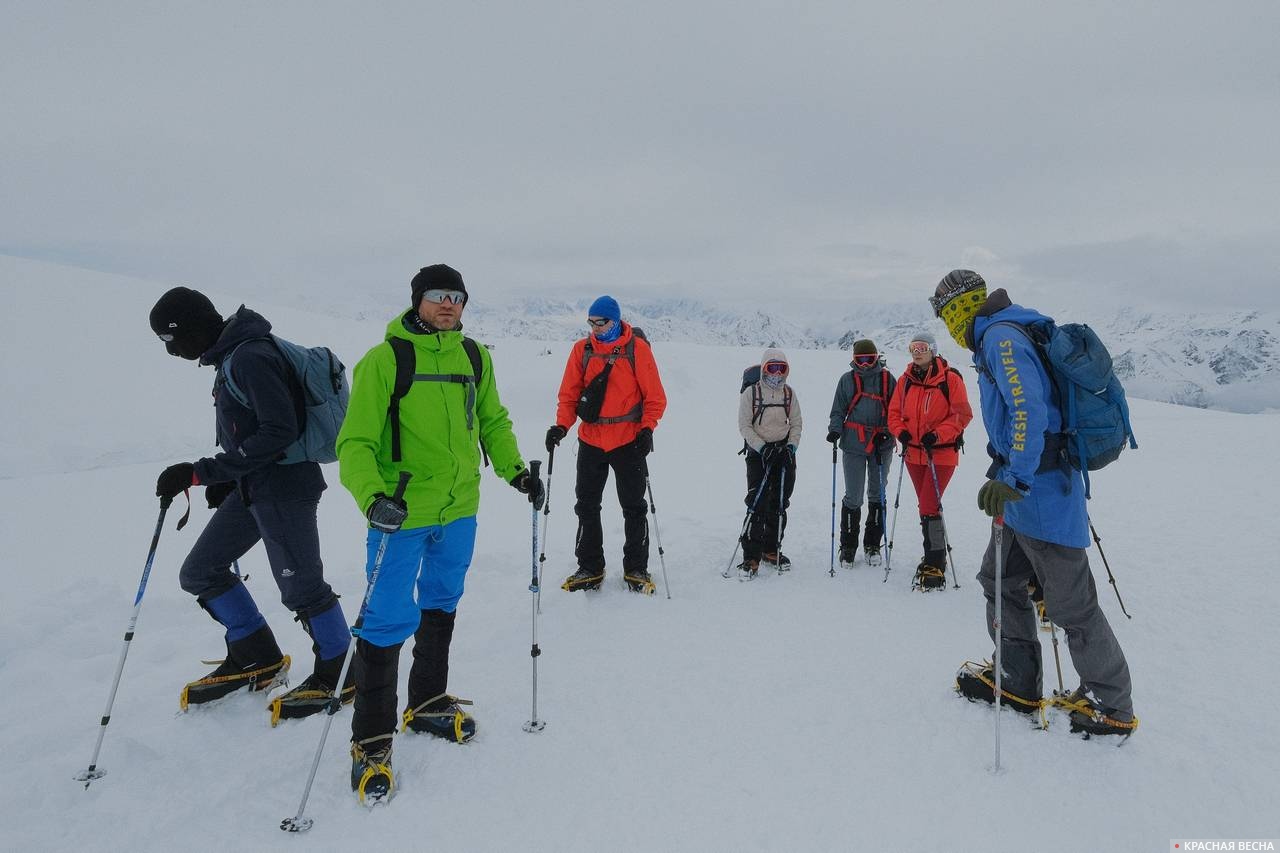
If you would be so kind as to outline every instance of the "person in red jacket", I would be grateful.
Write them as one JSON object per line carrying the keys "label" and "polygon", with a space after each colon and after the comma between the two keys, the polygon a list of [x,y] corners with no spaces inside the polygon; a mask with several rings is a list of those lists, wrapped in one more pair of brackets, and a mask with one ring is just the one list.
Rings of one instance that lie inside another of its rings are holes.
{"label": "person in red jacket", "polygon": [[896,386],[890,402],[888,416],[889,428],[902,444],[905,464],[917,493],[924,545],[924,555],[917,569],[915,585],[925,591],[945,586],[946,541],[941,512],[941,497],[958,464],[963,431],[974,417],[962,375],[938,354],[935,337],[926,331],[913,336],[908,348],[911,360]]}
{"label": "person in red jacket", "polygon": [[555,423],[546,432],[546,447],[550,454],[579,419],[575,513],[579,520],[575,551],[579,569],[561,585],[567,591],[599,588],[606,574],[600,513],[602,495],[610,468],[614,471],[616,488],[624,519],[625,540],[623,554],[623,578],[632,590],[652,594],[655,589],[648,570],[649,548],[646,499],[647,455],[653,450],[653,432],[666,408],[666,397],[648,340],[621,319],[619,304],[611,296],[600,296],[588,311],[589,336],[576,342],[569,355],[559,390]]}

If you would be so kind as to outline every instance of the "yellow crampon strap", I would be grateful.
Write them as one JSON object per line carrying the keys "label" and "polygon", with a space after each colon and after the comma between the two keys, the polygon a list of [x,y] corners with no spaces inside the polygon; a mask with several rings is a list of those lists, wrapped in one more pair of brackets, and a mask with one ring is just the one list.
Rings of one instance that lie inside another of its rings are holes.
{"label": "yellow crampon strap", "polygon": [[391,735],[381,735],[353,743],[350,752],[352,758],[365,764],[365,768],[357,785],[357,792],[359,803],[365,805],[365,790],[368,782],[376,776],[385,775],[389,781],[388,788],[385,797],[390,799],[395,787],[394,775],[390,766],[385,761],[385,757],[391,753],[388,749],[383,761],[372,759],[369,754],[362,746],[370,742],[390,739]]}
{"label": "yellow crampon strap", "polygon": [[942,588],[945,588],[945,574],[941,569],[931,566],[925,566],[918,570],[912,584],[912,589],[918,589],[922,591],[926,589],[921,580],[926,577],[935,577],[943,580]]}
{"label": "yellow crampon strap", "polygon": [[578,578],[575,576],[571,576],[564,581],[561,587],[563,591],[575,591],[576,589],[601,583],[604,578],[603,572],[598,575],[588,578]]}
{"label": "yellow crampon strap", "polygon": [[[188,707],[188,692],[189,688],[243,680],[253,691],[267,688],[280,676],[287,673],[291,664],[291,659],[289,655],[284,655],[281,662],[245,672],[225,676],[209,677],[192,682],[183,687],[180,697],[180,710],[185,711]],[[271,670],[270,678],[259,684],[259,677]]]}
{"label": "yellow crampon strap", "polygon": [[407,731],[410,722],[417,717],[432,718],[453,718],[455,739],[456,743],[464,743],[463,725],[468,716],[460,710],[455,711],[429,712],[425,711],[427,706],[439,700],[444,699],[456,706],[466,705],[470,706],[474,704],[472,700],[464,699],[448,694],[441,694],[427,700],[414,708],[406,709],[402,716],[402,725],[401,732]]}
{"label": "yellow crampon strap", "polygon": [[1135,715],[1131,721],[1124,721],[1118,720],[1105,714],[1096,707],[1085,697],[1077,691],[1067,695],[1055,696],[1045,702],[1047,706],[1057,707],[1067,713],[1078,712],[1096,722],[1133,731],[1138,728],[1139,720]]}
{"label": "yellow crampon strap", "polygon": [[[1048,729],[1048,722],[1045,710],[1052,701],[1041,700],[1037,701],[1028,700],[1002,689],[999,694],[1011,703],[1036,710],[1040,719],[1040,729]],[[990,661],[981,663],[970,661],[965,661],[962,668],[967,670],[971,675],[992,689],[993,697],[996,690],[994,682],[983,674],[987,668],[993,668],[994,664]],[[959,684],[957,679],[956,688],[959,691]]]}

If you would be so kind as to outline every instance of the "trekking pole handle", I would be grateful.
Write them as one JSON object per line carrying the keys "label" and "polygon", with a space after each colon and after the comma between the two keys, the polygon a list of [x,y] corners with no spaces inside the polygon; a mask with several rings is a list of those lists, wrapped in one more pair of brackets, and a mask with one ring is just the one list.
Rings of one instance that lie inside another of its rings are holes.
{"label": "trekking pole handle", "polygon": [[540,460],[531,460],[529,464],[531,475],[534,479],[538,478],[541,465],[542,464]]}
{"label": "trekking pole handle", "polygon": [[411,472],[405,471],[400,471],[396,489],[393,496],[396,500],[402,500],[407,489],[407,486],[412,476]]}

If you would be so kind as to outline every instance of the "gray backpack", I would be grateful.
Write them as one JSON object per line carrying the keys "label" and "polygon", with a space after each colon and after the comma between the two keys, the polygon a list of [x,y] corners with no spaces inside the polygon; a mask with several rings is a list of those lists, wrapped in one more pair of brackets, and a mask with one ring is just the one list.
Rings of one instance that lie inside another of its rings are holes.
{"label": "gray backpack", "polygon": [[[287,449],[279,464],[294,464],[306,461],[325,463],[336,461],[336,439],[344,419],[349,397],[349,389],[343,364],[331,350],[322,346],[308,348],[272,335],[252,340],[269,340],[290,366],[303,390],[304,402],[304,423],[299,437]],[[246,341],[238,345],[225,356],[219,369],[224,386],[240,404],[250,409],[248,398],[235,381],[231,369],[234,354]]]}

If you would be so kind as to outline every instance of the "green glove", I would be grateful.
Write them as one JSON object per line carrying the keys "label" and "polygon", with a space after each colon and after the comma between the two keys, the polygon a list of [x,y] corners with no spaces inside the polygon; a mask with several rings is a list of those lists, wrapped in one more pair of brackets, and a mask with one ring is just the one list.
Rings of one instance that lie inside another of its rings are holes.
{"label": "green glove", "polygon": [[1009,501],[1021,501],[1024,497],[1023,493],[999,480],[989,480],[979,489],[977,497],[978,505],[988,516],[995,517],[1003,515],[1005,503]]}

